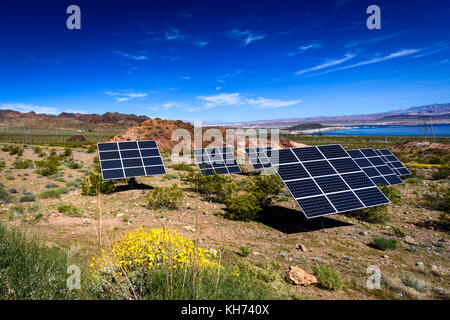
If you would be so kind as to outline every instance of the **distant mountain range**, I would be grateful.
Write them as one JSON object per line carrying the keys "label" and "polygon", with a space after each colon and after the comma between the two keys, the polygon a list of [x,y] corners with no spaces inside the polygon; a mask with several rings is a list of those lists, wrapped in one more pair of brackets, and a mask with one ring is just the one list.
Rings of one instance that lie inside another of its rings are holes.
{"label": "distant mountain range", "polygon": [[69,113],[64,112],[58,115],[38,114],[34,112],[23,113],[12,110],[4,109],[0,111],[0,126],[19,127],[41,128],[62,129],[102,130],[124,130],[150,119],[148,116],[137,116],[133,114],[111,113],[106,113],[102,115],[96,114],[91,114]]}
{"label": "distant mountain range", "polygon": [[[396,110],[387,112],[379,113],[356,115],[334,116],[325,116],[302,118],[294,118],[256,121],[228,123],[216,123],[214,124],[230,128],[235,127],[259,128],[257,127],[274,128],[288,128],[297,127],[297,130],[302,130],[299,128],[310,129],[314,129],[314,127],[310,128],[309,124],[314,123],[314,125],[331,126],[356,125],[410,125],[423,123],[425,119],[428,123],[430,120],[434,123],[450,123],[450,103],[444,104],[436,104],[412,107],[404,110]],[[298,126],[303,124],[305,126]]]}

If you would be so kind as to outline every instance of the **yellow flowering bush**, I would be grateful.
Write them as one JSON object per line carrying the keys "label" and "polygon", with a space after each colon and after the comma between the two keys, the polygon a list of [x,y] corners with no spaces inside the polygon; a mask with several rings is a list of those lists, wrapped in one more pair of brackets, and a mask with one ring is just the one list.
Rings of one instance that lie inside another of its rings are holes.
{"label": "yellow flowering bush", "polygon": [[93,262],[90,266],[91,272],[100,271],[113,272],[115,277],[122,277],[127,273],[136,270],[149,269],[162,264],[171,269],[181,269],[194,266],[203,269],[212,269],[223,268],[217,261],[216,255],[209,254],[207,250],[202,248],[196,247],[191,239],[182,237],[177,234],[176,230],[163,228],[146,231],[141,227],[135,232],[125,234],[121,240],[115,242],[111,248],[107,250],[102,250],[101,255],[97,257],[93,257]]}

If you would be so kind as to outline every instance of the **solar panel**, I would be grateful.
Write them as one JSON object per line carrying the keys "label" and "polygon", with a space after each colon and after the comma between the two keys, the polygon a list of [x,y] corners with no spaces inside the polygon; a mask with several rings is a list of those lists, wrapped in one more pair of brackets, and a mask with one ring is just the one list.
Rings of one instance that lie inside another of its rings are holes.
{"label": "solar panel", "polygon": [[249,158],[250,162],[255,170],[260,170],[266,168],[270,168],[271,164],[268,158],[264,152],[264,151],[271,150],[273,149],[270,146],[268,147],[246,148],[245,151],[247,155]]}
{"label": "solar panel", "polygon": [[97,144],[102,176],[103,180],[108,180],[128,178],[132,178],[140,176],[149,176],[167,174],[155,140],[147,140],[145,141],[108,142]]}
{"label": "solar panel", "polygon": [[410,171],[404,166],[392,152],[388,149],[379,149],[375,151],[391,169],[399,176],[411,175]]}
{"label": "solar panel", "polygon": [[377,184],[386,185],[392,185],[403,184],[403,181],[399,178],[397,173],[392,170],[392,169],[378,153],[374,149],[368,148],[363,149],[356,149],[347,151],[352,158],[355,162],[367,175],[371,179],[373,183]]}
{"label": "solar panel", "polygon": [[224,174],[240,173],[241,170],[234,156],[233,150],[229,147],[215,147],[213,148],[199,148],[193,150],[196,161],[203,175],[212,175],[214,172]]}
{"label": "solar panel", "polygon": [[[340,145],[327,145],[325,146],[272,150],[266,150],[265,152],[279,176],[307,218],[312,218],[347,211],[378,205],[391,203],[372,181]],[[369,193],[364,191],[369,189]]]}

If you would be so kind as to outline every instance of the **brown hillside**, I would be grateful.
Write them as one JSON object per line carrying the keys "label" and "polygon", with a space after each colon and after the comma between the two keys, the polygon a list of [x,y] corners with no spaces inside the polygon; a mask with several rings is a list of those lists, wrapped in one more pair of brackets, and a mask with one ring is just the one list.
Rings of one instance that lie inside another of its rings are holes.
{"label": "brown hillside", "polygon": [[[111,141],[121,141],[144,140],[156,140],[161,151],[172,150],[173,147],[179,143],[179,141],[171,141],[173,131],[177,129],[184,129],[188,131],[192,137],[191,148],[195,147],[193,139],[194,135],[194,127],[192,124],[178,120],[164,120],[158,118],[146,120],[142,123],[119,134],[111,139]],[[287,139],[280,137],[280,147],[286,148],[295,146]],[[227,133],[230,134],[230,132],[223,128],[217,127],[222,133],[223,138],[225,139]],[[202,141],[202,146],[205,147],[209,145],[212,141]],[[203,132],[204,132],[212,127],[203,127]],[[236,137],[234,137],[234,145],[236,145]],[[248,146],[248,137],[246,140],[246,146]],[[224,141],[223,146],[227,143]]]}

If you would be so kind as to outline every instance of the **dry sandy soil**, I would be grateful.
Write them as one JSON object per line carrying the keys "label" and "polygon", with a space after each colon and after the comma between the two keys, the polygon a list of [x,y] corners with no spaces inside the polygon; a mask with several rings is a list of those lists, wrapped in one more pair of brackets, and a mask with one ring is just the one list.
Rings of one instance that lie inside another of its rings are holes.
{"label": "dry sandy soil", "polygon": [[[447,233],[417,224],[438,220],[439,212],[428,209],[421,197],[432,181],[426,180],[421,184],[406,184],[397,187],[403,195],[401,204],[389,206],[390,221],[385,224],[372,224],[339,214],[316,220],[306,221],[292,199],[287,197],[266,213],[260,222],[242,222],[225,219],[224,205],[206,201],[180,180],[180,175],[185,172],[172,170],[170,159],[163,159],[170,175],[153,177],[137,178],[142,189],[130,190],[124,185],[111,195],[104,195],[92,197],[82,196],[80,188],[62,195],[60,199],[38,199],[34,202],[22,203],[25,207],[36,204],[40,207],[37,212],[12,216],[9,209],[18,202],[0,206],[0,220],[10,226],[16,226],[30,234],[38,235],[50,246],[76,246],[78,254],[87,265],[90,257],[126,232],[133,231],[140,227],[149,228],[174,227],[181,235],[197,239],[199,247],[219,249],[227,259],[244,259],[253,263],[275,261],[282,265],[280,274],[293,265],[297,265],[310,273],[317,260],[331,265],[341,276],[346,285],[345,289],[335,292],[325,290],[315,286],[306,287],[290,285],[290,290],[305,298],[322,299],[450,299],[449,272],[449,240]],[[0,180],[7,189],[16,188],[19,195],[24,189],[38,195],[50,182],[64,187],[64,182],[41,177],[31,169],[12,169],[13,157],[0,150],[0,158],[6,161],[6,167],[15,179],[7,181],[5,171],[0,172]],[[144,195],[152,186],[170,186],[175,183],[185,190],[181,209],[170,211],[149,210],[146,206]],[[373,264],[381,269],[382,289],[368,290],[366,286],[366,268]],[[397,239],[399,246],[397,250],[381,251],[370,246],[373,236]],[[70,217],[57,211],[57,206],[72,203],[83,211],[83,217]],[[92,170],[92,164],[95,154],[88,154],[81,151],[74,151],[74,158],[84,163],[83,169]],[[401,278],[409,274],[426,285],[423,291],[403,285]],[[85,173],[64,167],[64,180],[71,181],[85,177]],[[393,234],[393,226],[401,228],[416,243],[411,245]],[[237,255],[241,244],[251,245],[252,252],[246,259]],[[37,155],[27,149],[21,158],[38,160]],[[233,179],[245,179],[245,175],[233,175]],[[306,251],[298,250],[299,243],[305,247]],[[36,213],[42,213],[43,217],[36,219]],[[416,248],[416,252],[407,251],[412,246]]]}

